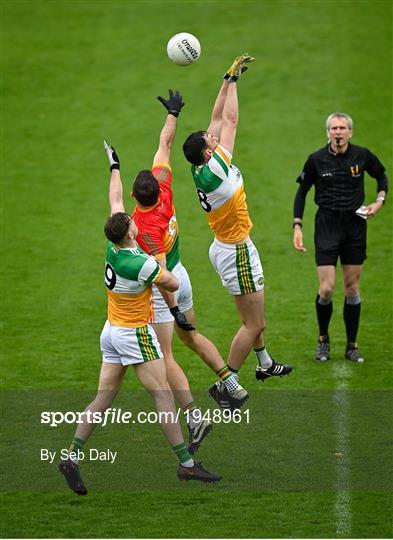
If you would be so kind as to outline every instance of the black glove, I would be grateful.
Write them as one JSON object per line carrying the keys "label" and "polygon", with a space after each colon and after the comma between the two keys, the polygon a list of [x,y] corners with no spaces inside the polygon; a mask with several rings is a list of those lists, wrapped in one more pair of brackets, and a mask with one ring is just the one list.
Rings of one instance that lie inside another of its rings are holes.
{"label": "black glove", "polygon": [[176,307],[170,308],[170,311],[172,315],[175,319],[176,324],[183,330],[186,331],[191,331],[195,330],[195,327],[188,322],[186,316],[181,312],[180,311],[178,306],[174,306]]}
{"label": "black glove", "polygon": [[111,146],[110,147],[106,141],[104,141],[104,148],[107,154],[110,165],[110,172],[114,169],[120,170],[120,161],[116,153],[115,149]]}
{"label": "black glove", "polygon": [[167,110],[169,115],[171,114],[177,118],[182,108],[185,104],[182,97],[177,90],[175,92],[169,88],[169,99],[167,100],[160,96],[156,97],[164,106]]}

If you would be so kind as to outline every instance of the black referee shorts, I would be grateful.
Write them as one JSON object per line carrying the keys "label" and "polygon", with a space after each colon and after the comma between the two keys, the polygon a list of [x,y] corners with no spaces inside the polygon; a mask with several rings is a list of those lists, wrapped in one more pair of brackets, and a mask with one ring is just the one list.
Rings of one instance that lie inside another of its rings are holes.
{"label": "black referee shorts", "polygon": [[366,220],[356,215],[354,211],[342,212],[319,208],[315,216],[314,242],[315,244],[315,257],[317,266],[334,265],[335,267],[339,256],[342,265],[361,265],[366,258],[367,225]]}

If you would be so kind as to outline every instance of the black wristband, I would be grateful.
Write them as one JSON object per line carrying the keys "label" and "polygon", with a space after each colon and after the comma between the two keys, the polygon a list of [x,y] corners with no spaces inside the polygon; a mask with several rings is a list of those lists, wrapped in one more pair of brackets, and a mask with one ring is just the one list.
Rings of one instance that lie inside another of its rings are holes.
{"label": "black wristband", "polygon": [[300,222],[295,222],[293,223],[293,227],[294,229],[296,225],[299,225],[302,229],[302,223]]}
{"label": "black wristband", "polygon": [[168,115],[170,114],[177,118],[179,115],[180,111],[170,110],[168,111]]}
{"label": "black wristband", "polygon": [[110,166],[110,171],[113,171],[115,169],[120,170],[120,164],[118,163],[114,163],[114,164]]}
{"label": "black wristband", "polygon": [[175,307],[170,308],[170,311],[173,316],[179,312],[180,312],[179,307],[177,306],[173,306]]}

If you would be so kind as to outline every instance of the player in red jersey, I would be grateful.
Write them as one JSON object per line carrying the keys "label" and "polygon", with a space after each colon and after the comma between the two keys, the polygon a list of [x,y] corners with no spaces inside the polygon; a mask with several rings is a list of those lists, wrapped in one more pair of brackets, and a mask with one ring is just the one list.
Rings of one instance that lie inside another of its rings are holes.
{"label": "player in red jersey", "polygon": [[179,92],[169,90],[169,99],[158,98],[168,112],[165,122],[160,134],[159,147],[154,157],[152,169],[140,171],[134,182],[132,195],[137,202],[133,217],[139,229],[138,244],[148,253],[154,255],[163,267],[171,271],[178,277],[180,285],[177,294],[165,294],[164,298],[156,287],[153,291],[153,310],[152,321],[167,363],[167,374],[171,387],[183,408],[192,397],[186,375],[173,357],[172,346],[174,323],[176,331],[183,343],[196,352],[207,365],[216,373],[226,386],[230,399],[226,400],[218,396],[220,406],[234,409],[240,407],[248,397],[247,391],[239,384],[237,376],[229,370],[215,345],[195,328],[195,313],[193,308],[192,289],[188,273],[180,261],[179,246],[179,229],[173,202],[172,185],[172,170],[169,162],[171,150],[175,136],[178,116],[184,104]]}

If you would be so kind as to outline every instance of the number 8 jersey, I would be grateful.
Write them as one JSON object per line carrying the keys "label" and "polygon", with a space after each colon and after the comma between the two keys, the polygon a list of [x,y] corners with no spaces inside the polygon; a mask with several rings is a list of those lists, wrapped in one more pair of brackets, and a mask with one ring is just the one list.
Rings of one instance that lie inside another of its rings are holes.
{"label": "number 8 jersey", "polygon": [[156,283],[162,278],[162,269],[154,258],[148,255],[138,247],[132,248],[118,248],[108,240],[105,271],[105,280],[108,296],[108,320],[112,325],[130,328],[146,326],[150,317],[150,307],[152,292],[152,283]]}
{"label": "number 8 jersey", "polygon": [[242,175],[238,168],[231,163],[232,156],[226,149],[218,145],[209,161],[203,165],[197,166],[193,165],[191,169],[201,206],[207,214],[209,224],[217,239],[225,243],[233,243],[246,239],[253,226],[249,217]]}

